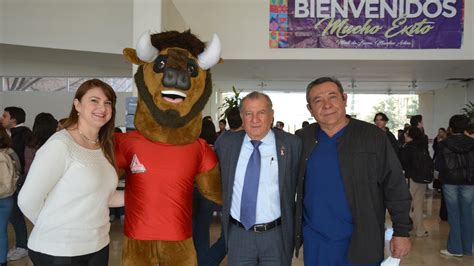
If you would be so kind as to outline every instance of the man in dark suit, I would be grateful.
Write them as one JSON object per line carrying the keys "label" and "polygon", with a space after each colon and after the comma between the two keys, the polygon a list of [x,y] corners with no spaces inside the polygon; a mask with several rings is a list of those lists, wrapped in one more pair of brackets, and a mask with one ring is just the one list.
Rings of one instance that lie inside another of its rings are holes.
{"label": "man in dark suit", "polygon": [[237,265],[291,265],[292,253],[294,246],[294,225],[296,182],[298,162],[302,148],[300,139],[293,135],[277,130],[271,130],[271,125],[274,113],[271,100],[267,95],[259,92],[253,92],[244,97],[239,108],[243,123],[243,131],[223,133],[215,144],[215,149],[219,159],[221,170],[223,190],[223,200],[222,219],[225,237],[228,250],[228,262],[230,266]]}

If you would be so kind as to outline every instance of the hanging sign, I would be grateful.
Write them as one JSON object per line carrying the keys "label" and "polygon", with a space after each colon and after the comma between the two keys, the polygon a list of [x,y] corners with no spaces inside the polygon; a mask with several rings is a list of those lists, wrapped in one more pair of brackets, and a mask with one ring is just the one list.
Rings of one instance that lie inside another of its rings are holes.
{"label": "hanging sign", "polygon": [[459,0],[270,0],[270,19],[269,26],[270,48],[344,48],[367,49],[431,49],[460,48],[462,43],[464,14],[464,0]]}

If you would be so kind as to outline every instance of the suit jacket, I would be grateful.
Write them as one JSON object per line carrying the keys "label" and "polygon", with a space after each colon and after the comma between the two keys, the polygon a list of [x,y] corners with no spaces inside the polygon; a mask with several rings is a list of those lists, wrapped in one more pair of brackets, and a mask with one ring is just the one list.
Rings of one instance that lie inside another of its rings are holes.
{"label": "suit jacket", "polygon": [[[295,208],[295,199],[297,180],[298,165],[302,148],[301,140],[297,136],[278,130],[274,130],[278,163],[280,203],[281,208],[282,234],[284,253],[281,258],[285,265],[291,265],[292,253],[294,247],[294,230]],[[236,132],[227,131],[220,135],[214,146],[216,152],[218,156],[222,179],[223,193],[222,221],[224,233],[227,245],[230,211],[235,174],[238,161],[243,141],[246,134],[244,130]]]}

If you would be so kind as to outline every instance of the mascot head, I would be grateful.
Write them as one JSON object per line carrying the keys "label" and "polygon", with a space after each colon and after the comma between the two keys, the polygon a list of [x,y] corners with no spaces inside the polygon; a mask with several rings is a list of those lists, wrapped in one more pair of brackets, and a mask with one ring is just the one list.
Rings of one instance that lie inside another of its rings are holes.
{"label": "mascot head", "polygon": [[201,121],[202,111],[211,95],[212,87],[211,75],[209,69],[220,61],[221,45],[217,35],[214,35],[211,41],[207,46],[188,30],[182,33],[175,31],[169,31],[156,34],[144,33],[139,39],[136,49],[126,48],[123,52],[125,57],[134,64],[139,65],[138,69],[134,77],[138,91],[138,103],[134,123],[137,130],[150,140],[179,145],[191,143],[197,139],[201,130]]}

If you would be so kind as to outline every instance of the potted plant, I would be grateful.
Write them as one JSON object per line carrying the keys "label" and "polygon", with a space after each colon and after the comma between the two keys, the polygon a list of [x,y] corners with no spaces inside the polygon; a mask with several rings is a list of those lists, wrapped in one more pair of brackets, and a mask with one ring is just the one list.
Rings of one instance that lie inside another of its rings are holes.
{"label": "potted plant", "polygon": [[232,90],[234,94],[232,97],[225,97],[224,99],[224,103],[217,109],[222,110],[223,110],[223,112],[220,116],[220,118],[227,118],[227,115],[230,109],[235,107],[239,107],[240,102],[241,100],[240,95],[241,91],[236,89],[233,85],[232,87]]}
{"label": "potted plant", "polygon": [[469,117],[470,122],[473,123],[474,121],[474,103],[470,101],[468,102],[470,103],[465,104],[465,107],[461,109],[462,112]]}

